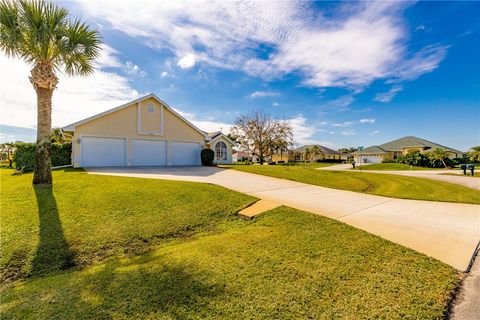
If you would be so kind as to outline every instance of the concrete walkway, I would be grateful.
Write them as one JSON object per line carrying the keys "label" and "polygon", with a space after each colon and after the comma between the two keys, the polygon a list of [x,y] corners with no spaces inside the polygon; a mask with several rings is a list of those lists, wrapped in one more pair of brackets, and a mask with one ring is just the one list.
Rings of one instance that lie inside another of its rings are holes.
{"label": "concrete walkway", "polygon": [[480,205],[396,199],[327,188],[281,179],[237,171],[232,169],[224,169],[212,167],[151,167],[129,168],[97,168],[87,170],[92,174],[97,174],[162,179],[191,181],[211,183],[284,205],[333,218],[436,258],[460,270],[466,269],[480,236]]}
{"label": "concrete walkway", "polygon": [[459,170],[419,170],[391,171],[369,170],[352,170],[352,164],[341,164],[326,167],[318,168],[318,170],[337,171],[363,172],[372,173],[389,174],[400,175],[424,178],[442,181],[461,185],[478,190],[480,190],[480,178],[468,176],[463,176],[463,173]]}

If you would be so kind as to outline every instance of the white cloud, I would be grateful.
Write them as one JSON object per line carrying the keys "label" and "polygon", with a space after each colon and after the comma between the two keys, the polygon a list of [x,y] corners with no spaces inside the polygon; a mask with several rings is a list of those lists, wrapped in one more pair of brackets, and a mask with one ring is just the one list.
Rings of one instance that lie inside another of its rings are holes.
{"label": "white cloud", "polygon": [[[98,65],[93,75],[86,77],[68,77],[59,73],[59,84],[53,95],[52,126],[63,126],[114,107],[139,96],[138,92],[130,86],[127,79],[115,73],[102,71],[99,67],[99,61]],[[28,79],[31,68],[21,60],[5,58],[4,54],[0,54],[0,96],[0,123],[11,126],[32,128],[36,127],[36,97],[35,92]],[[106,66],[111,66],[113,60],[110,59]]]}
{"label": "white cloud", "polygon": [[101,44],[101,53],[100,57],[96,59],[94,64],[98,68],[119,68],[123,67],[123,65],[117,56],[119,52],[115,49],[105,44]]}
{"label": "white cloud", "polygon": [[352,95],[345,95],[340,97],[323,104],[319,106],[320,111],[323,112],[344,112],[350,110],[350,106],[354,101],[354,99]]}
{"label": "white cloud", "polygon": [[[206,4],[200,1],[164,1],[160,3],[152,0],[123,2],[119,4],[108,0],[78,2],[90,17],[106,20],[115,28],[131,36],[143,39],[146,44],[158,50],[170,49],[179,59],[178,64],[181,68],[188,68],[199,62],[221,68],[239,70],[264,79],[271,79],[293,73],[301,75],[305,85],[316,87],[347,87],[357,91],[378,79],[412,79],[436,68],[445,55],[446,47],[427,47],[411,55],[407,43],[409,38],[407,26],[401,15],[409,3],[389,1],[379,2],[354,2],[341,4],[326,13],[311,9],[315,4],[308,2],[264,1],[211,1]],[[272,52],[266,57],[259,57],[257,50],[260,44],[269,46]],[[135,12],[135,19],[131,18],[131,12]]]}
{"label": "white cloud", "polygon": [[273,102],[272,105],[273,106],[275,107],[281,105],[277,102]]}
{"label": "white cloud", "polygon": [[294,140],[296,144],[301,145],[315,143],[313,137],[318,130],[315,126],[307,124],[307,119],[302,115],[300,114],[288,120],[293,130]]}
{"label": "white cloud", "polygon": [[346,127],[350,126],[354,124],[354,122],[350,121],[344,121],[346,122],[338,123],[333,123],[332,126],[337,127]]}
{"label": "white cloud", "polygon": [[351,136],[356,134],[355,130],[351,129],[343,131],[340,133],[345,136]]}
{"label": "white cloud", "polygon": [[266,97],[271,97],[280,95],[280,93],[275,91],[256,91],[252,93],[251,92],[250,96],[253,100],[253,98]]}
{"label": "white cloud", "polygon": [[364,118],[366,119],[361,119],[360,118],[359,123],[366,124],[371,124],[375,123],[375,119],[373,118]]}
{"label": "white cloud", "polygon": [[221,131],[226,134],[229,133],[231,128],[234,124],[217,121],[213,119],[202,119],[197,115],[193,113],[185,112],[175,106],[173,109],[178,113],[189,121],[200,129],[206,132],[210,132]]}
{"label": "white cloud", "polygon": [[162,72],[161,72],[160,76],[163,77],[165,77],[169,75],[168,72],[164,71]]}
{"label": "white cloud", "polygon": [[403,90],[403,86],[399,85],[394,85],[391,89],[386,92],[380,93],[379,93],[375,96],[374,100],[380,102],[385,102],[383,103],[390,102],[395,96],[395,95]]}
{"label": "white cloud", "polygon": [[194,66],[196,62],[195,59],[195,55],[191,54],[188,54],[179,60],[177,64],[180,68],[185,69],[186,69],[190,68]]}
{"label": "white cloud", "polygon": [[380,133],[380,131],[379,130],[375,130],[373,131],[368,135],[376,135]]}
{"label": "white cloud", "polygon": [[139,66],[130,61],[127,61],[124,66],[123,68],[124,72],[131,76],[134,76],[142,78],[146,78],[148,75],[148,73],[140,68]]}

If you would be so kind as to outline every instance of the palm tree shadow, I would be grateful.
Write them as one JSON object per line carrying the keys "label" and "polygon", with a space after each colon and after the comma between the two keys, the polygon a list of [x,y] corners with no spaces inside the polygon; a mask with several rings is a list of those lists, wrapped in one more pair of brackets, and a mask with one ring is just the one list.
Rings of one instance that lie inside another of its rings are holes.
{"label": "palm tree shadow", "polygon": [[39,241],[36,252],[32,261],[31,275],[42,275],[55,270],[64,270],[74,266],[74,254],[70,249],[68,243],[65,238],[61,222],[59,216],[57,205],[53,192],[53,186],[46,186],[38,185],[34,187],[39,216]]}

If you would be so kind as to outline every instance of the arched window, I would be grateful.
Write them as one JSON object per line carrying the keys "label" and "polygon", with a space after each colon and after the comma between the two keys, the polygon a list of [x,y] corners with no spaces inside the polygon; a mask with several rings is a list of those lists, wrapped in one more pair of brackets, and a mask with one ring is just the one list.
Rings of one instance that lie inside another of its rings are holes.
{"label": "arched window", "polygon": [[215,160],[219,160],[223,161],[227,160],[227,148],[226,144],[222,141],[220,141],[215,144]]}

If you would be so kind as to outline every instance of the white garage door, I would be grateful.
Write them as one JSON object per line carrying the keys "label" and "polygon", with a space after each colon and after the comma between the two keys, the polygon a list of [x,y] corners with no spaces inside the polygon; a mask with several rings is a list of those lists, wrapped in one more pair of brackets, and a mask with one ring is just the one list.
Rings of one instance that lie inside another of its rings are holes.
{"label": "white garage door", "polygon": [[362,158],[362,163],[381,163],[383,161],[383,157],[379,156],[365,156],[363,157]]}
{"label": "white garage door", "polygon": [[81,138],[81,139],[81,150],[82,158],[81,165],[84,167],[109,166],[126,166],[126,139],[120,138],[85,137]]}
{"label": "white garage door", "polygon": [[200,159],[200,152],[201,152],[199,143],[179,142],[172,142],[171,152],[172,152],[171,158],[172,160],[172,165],[200,165],[201,160]]}
{"label": "white garage door", "polygon": [[155,166],[166,165],[166,141],[154,140],[149,140],[133,139],[131,144],[132,150],[132,165],[137,166]]}

